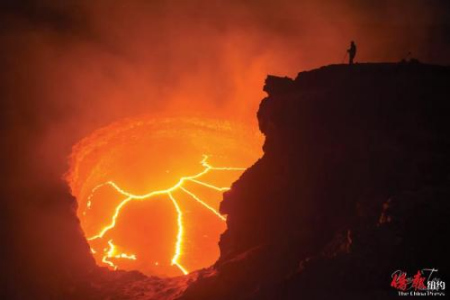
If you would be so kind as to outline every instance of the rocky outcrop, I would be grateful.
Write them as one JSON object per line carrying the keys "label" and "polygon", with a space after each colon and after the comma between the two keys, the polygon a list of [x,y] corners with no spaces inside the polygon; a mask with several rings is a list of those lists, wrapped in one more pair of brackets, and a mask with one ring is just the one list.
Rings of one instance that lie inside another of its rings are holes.
{"label": "rocky outcrop", "polygon": [[186,290],[182,299],[330,299],[375,299],[396,296],[396,292],[390,287],[391,275],[395,270],[402,269],[412,272],[427,267],[439,269],[442,277],[448,276],[448,244],[450,212],[450,119],[448,115],[450,108],[450,68],[412,63],[380,64],[335,65],[300,73],[295,80],[269,76],[264,88],[268,95],[261,103],[258,115],[260,129],[266,137],[263,157],[244,173],[225,196],[221,206],[222,213],[228,214],[227,229],[220,241],[221,255],[219,260],[209,271],[213,276],[202,276]]}

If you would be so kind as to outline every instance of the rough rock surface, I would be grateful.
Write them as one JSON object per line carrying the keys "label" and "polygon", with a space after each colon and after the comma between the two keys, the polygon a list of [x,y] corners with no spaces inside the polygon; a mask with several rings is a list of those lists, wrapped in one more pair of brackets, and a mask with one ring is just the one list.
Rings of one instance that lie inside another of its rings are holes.
{"label": "rough rock surface", "polygon": [[220,242],[221,254],[219,261],[212,267],[214,275],[199,279],[188,288],[181,299],[382,299],[399,296],[390,286],[391,274],[398,269],[413,272],[423,268],[437,268],[443,280],[449,280],[448,239],[450,228],[450,117],[450,68],[416,63],[335,65],[300,73],[295,80],[270,76],[266,80],[265,90],[269,95],[261,103],[258,115],[260,129],[266,137],[263,157],[244,173],[226,194],[221,206],[222,213],[227,214],[228,229],[223,235]]}

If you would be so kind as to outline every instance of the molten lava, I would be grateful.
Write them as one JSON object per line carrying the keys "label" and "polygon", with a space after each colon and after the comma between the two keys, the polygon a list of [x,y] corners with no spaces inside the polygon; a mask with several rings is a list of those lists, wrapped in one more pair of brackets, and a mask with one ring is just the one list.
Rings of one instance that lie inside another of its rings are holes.
{"label": "molten lava", "polygon": [[115,269],[137,269],[149,275],[176,276],[206,267],[214,263],[219,254],[218,243],[220,235],[226,228],[226,218],[218,210],[222,195],[250,164],[260,156],[261,137],[244,127],[228,122],[209,119],[143,119],[123,121],[99,130],[83,140],[74,147],[71,168],[67,178],[78,201],[78,216],[91,248],[91,252],[98,264]]}
{"label": "molten lava", "polygon": [[[117,192],[126,197],[116,208],[109,224],[103,228],[98,234],[88,238],[88,240],[101,239],[107,232],[115,227],[117,219],[123,207],[131,201],[134,200],[147,200],[158,195],[167,195],[173,203],[177,213],[177,222],[178,230],[174,252],[174,255],[171,261],[173,265],[176,265],[184,274],[188,274],[188,271],[180,264],[179,260],[182,252],[183,236],[184,228],[182,219],[183,214],[178,204],[177,200],[173,197],[172,193],[178,189],[180,189],[186,193],[206,208],[210,210],[222,220],[227,220],[217,210],[201,200],[193,193],[183,187],[183,184],[188,181],[197,183],[211,189],[217,190],[218,192],[229,190],[229,187],[218,187],[201,181],[198,179],[212,170],[221,171],[242,171],[246,169],[242,168],[220,167],[214,167],[208,164],[206,154],[201,162],[204,167],[203,171],[192,176],[183,177],[173,186],[167,189],[155,191],[142,195],[135,195],[125,191],[116,185],[118,184],[111,181],[98,185],[92,190],[94,191],[104,186],[108,185],[114,188]],[[115,247],[110,239],[108,243],[110,247],[107,253],[103,256],[102,261],[112,267],[117,268],[109,259],[112,258],[123,258],[136,260],[136,256],[124,254],[125,253],[116,254]],[[92,201],[90,199],[86,208],[90,209],[92,205]],[[93,197],[93,193],[87,198],[92,199]],[[86,215],[86,211],[84,211],[82,215]],[[92,249],[94,253],[96,251]]]}

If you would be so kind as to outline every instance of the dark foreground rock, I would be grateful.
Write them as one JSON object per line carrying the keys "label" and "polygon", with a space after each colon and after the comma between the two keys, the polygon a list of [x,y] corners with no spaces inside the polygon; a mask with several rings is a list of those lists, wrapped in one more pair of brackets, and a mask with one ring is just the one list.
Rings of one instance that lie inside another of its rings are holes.
{"label": "dark foreground rock", "polygon": [[296,80],[268,76],[265,87],[268,97],[262,101],[258,114],[260,129],[266,137],[263,156],[255,165],[248,169],[225,196],[220,209],[227,216],[228,229],[220,239],[221,257],[209,272],[214,275],[199,279],[188,288],[181,299],[382,299],[397,297],[397,291],[390,286],[392,272],[402,269],[412,275],[424,268],[438,268],[438,278],[449,281],[450,182],[450,68],[412,63],[399,64],[361,64],[352,66],[338,65],[300,73]]}

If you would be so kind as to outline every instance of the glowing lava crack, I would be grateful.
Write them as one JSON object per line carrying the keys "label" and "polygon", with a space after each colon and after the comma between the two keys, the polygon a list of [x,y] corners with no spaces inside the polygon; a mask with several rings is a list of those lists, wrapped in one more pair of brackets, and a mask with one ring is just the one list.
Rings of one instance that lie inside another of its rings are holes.
{"label": "glowing lava crack", "polygon": [[[219,187],[200,180],[202,176],[212,171],[242,171],[246,168],[228,167],[214,167],[208,163],[208,156],[204,155],[201,164],[205,168],[200,172],[191,176],[182,177],[175,185],[167,189],[152,191],[146,194],[140,195],[131,194],[120,187],[114,182],[110,181],[100,184],[93,188],[86,204],[86,209],[83,213],[84,216],[92,206],[92,202],[95,192],[100,189],[107,186],[111,187],[120,194],[126,197],[116,207],[110,222],[99,231],[99,233],[87,239],[90,240],[103,239],[106,233],[111,230],[116,226],[116,222],[123,208],[132,201],[141,201],[150,199],[155,196],[162,195],[166,195],[168,200],[172,202],[177,214],[177,225],[178,229],[175,241],[174,253],[170,264],[177,266],[185,276],[189,271],[180,264],[180,259],[183,254],[183,241],[184,237],[183,212],[173,194],[174,191],[181,190],[216,216],[221,220],[225,222],[226,218],[215,209],[203,201],[195,194],[182,185],[186,182],[191,182],[216,191],[221,192],[229,190],[229,187]],[[138,258],[133,254],[119,253],[111,238],[108,242],[109,248],[103,249],[103,254],[102,262],[117,270],[117,266],[110,260],[111,258],[136,260]],[[91,248],[92,253],[97,253],[97,249]]]}

